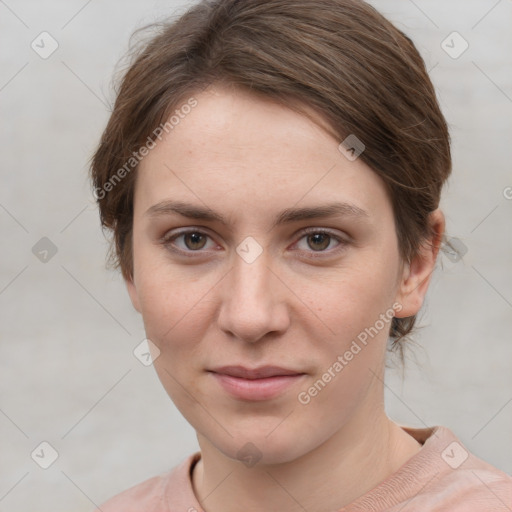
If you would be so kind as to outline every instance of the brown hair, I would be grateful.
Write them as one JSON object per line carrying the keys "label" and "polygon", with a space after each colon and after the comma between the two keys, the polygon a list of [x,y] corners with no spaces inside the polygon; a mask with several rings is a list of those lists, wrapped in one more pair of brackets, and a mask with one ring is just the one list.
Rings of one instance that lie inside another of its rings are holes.
{"label": "brown hair", "polygon": [[[133,201],[137,162],[133,157],[139,149],[155,140],[159,128],[181,103],[214,82],[220,82],[249,90],[308,115],[299,105],[311,107],[327,120],[333,136],[341,142],[351,133],[364,143],[366,149],[359,157],[385,181],[392,202],[400,254],[404,261],[410,261],[429,234],[428,214],[438,207],[441,189],[451,170],[450,140],[446,122],[441,112],[423,60],[411,40],[368,4],[359,0],[202,0],[176,19],[151,25],[158,32],[131,52],[129,67],[122,78],[112,113],[91,163],[91,175],[103,227],[113,231],[110,259],[128,279],[133,273],[132,244]],[[390,334],[395,343],[413,329],[416,316],[393,319]]]}

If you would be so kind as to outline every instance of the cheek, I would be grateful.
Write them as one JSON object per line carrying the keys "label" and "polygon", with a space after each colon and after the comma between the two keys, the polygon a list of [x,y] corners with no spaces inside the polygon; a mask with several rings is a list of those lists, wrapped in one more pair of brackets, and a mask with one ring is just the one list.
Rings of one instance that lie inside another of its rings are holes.
{"label": "cheek", "polygon": [[187,412],[194,411],[198,403],[190,398],[202,396],[191,376],[196,374],[204,365],[205,352],[200,349],[202,340],[205,336],[205,330],[209,326],[208,295],[204,296],[212,286],[205,282],[186,279],[182,274],[173,275],[153,269],[153,272],[147,272],[140,275],[138,290],[141,304],[141,309],[146,335],[159,349],[159,355],[154,362],[154,367],[163,386],[178,408],[188,417]]}
{"label": "cheek", "polygon": [[144,280],[140,284],[138,289],[143,319],[148,337],[153,337],[155,342],[163,349],[172,346],[178,350],[182,344],[190,348],[194,343],[194,339],[198,337],[201,331],[201,323],[193,320],[201,317],[204,323],[208,314],[208,291],[213,286],[214,281],[206,278],[202,281],[192,281],[181,276],[171,276],[162,272],[155,271],[150,275],[146,275]]}
{"label": "cheek", "polygon": [[384,265],[375,265],[352,268],[342,278],[323,287],[325,293],[311,292],[310,300],[316,304],[316,312],[330,330],[322,329],[327,335],[318,337],[318,331],[311,330],[311,339],[316,341],[314,345],[309,345],[310,356],[316,363],[317,372],[301,389],[296,398],[305,421],[308,425],[304,430],[313,435],[320,424],[326,433],[347,421],[375,385],[379,387],[378,381],[385,363],[387,337],[394,313],[393,309],[394,297],[393,293],[394,279],[393,273],[387,270]]}
{"label": "cheek", "polygon": [[147,336],[159,346],[164,345],[164,341],[171,340],[178,345],[186,341],[181,331],[186,324],[190,333],[190,318],[195,315],[204,313],[205,306],[208,302],[208,292],[215,284],[214,277],[204,272],[201,276],[193,265],[182,265],[172,264],[165,251],[140,234],[136,233],[134,244],[134,257],[135,283]]}
{"label": "cheek", "polygon": [[[393,265],[387,263],[395,260],[385,259],[385,255],[380,258],[361,258],[358,263],[337,273],[337,279],[319,283],[320,287],[310,290],[309,300],[316,306],[315,311],[325,327],[321,332],[327,334],[319,336],[319,330],[311,329],[308,337],[315,341],[315,346],[309,345],[310,356],[316,361],[317,373],[303,390],[302,400],[297,396],[298,402],[305,406],[314,417],[323,417],[325,421],[342,421],[362,399],[384,366],[388,334],[394,314],[395,273]],[[314,321],[317,328],[321,323]]]}
{"label": "cheek", "polygon": [[[358,410],[365,411],[363,415],[371,415],[372,411],[379,407],[378,396],[372,391],[380,387],[378,380],[381,375],[380,369],[383,363],[383,352],[381,343],[363,347],[360,353],[354,356],[352,360],[345,364],[335,360],[340,366],[332,365],[313,379],[297,396],[297,416],[301,416],[303,423],[300,427],[301,432],[296,432],[304,438],[313,442],[319,437],[327,438],[346,424],[356,415]],[[289,426],[295,429],[295,424]]]}
{"label": "cheek", "polygon": [[367,327],[371,326],[393,305],[396,292],[396,273],[391,259],[376,258],[372,261],[362,255],[357,262],[352,262],[344,268],[315,282],[302,287],[302,292],[307,298],[306,303],[312,305],[311,309],[324,324],[322,331],[334,339],[342,339],[346,341],[356,336]]}

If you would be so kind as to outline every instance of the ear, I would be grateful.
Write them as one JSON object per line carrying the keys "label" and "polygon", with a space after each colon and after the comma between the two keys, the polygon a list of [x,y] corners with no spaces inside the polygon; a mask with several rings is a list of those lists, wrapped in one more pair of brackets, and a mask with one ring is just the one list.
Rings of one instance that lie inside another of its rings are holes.
{"label": "ear", "polygon": [[131,300],[133,307],[141,314],[141,310],[136,285],[135,285],[133,276],[124,275],[126,276],[123,276],[127,290]]}
{"label": "ear", "polygon": [[402,309],[394,315],[399,318],[412,316],[418,313],[423,303],[430,282],[431,276],[434,270],[445,227],[445,219],[441,209],[437,209],[429,215],[429,220],[432,230],[432,236],[422,242],[417,254],[410,263],[404,265],[403,272],[400,281],[396,300],[402,305]]}

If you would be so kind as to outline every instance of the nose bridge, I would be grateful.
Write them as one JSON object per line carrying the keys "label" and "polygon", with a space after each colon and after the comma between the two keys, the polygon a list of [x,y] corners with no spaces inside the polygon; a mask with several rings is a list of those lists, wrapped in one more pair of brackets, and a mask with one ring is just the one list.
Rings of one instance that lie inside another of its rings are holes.
{"label": "nose bridge", "polygon": [[265,291],[269,291],[268,288],[270,286],[269,275],[270,273],[268,252],[255,246],[255,242],[242,242],[237,248],[237,254],[234,258],[234,266],[232,274],[233,284],[237,294],[240,294],[250,300],[264,300]]}
{"label": "nose bridge", "polygon": [[275,288],[277,283],[272,271],[268,252],[255,240],[248,236],[236,249],[233,259],[233,265],[225,284],[226,288],[219,318],[220,327],[241,339],[248,341],[256,341],[270,331],[279,330],[285,326],[286,320],[283,324],[284,314],[277,306],[278,294]]}

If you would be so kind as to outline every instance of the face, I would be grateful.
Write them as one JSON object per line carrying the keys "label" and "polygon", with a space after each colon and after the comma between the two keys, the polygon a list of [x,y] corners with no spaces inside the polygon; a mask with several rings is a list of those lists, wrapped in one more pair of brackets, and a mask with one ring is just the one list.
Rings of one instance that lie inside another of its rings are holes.
{"label": "face", "polygon": [[147,336],[158,349],[154,365],[165,390],[202,440],[229,457],[239,458],[252,449],[268,463],[289,462],[311,451],[356,422],[367,429],[370,411],[381,408],[383,367],[387,339],[392,315],[407,316],[418,311],[426,287],[413,279],[429,271],[423,264],[401,266],[391,204],[382,180],[359,158],[351,162],[338,148],[339,143],[305,116],[248,93],[214,86],[195,96],[198,105],[148,153],[139,166],[135,193],[133,230],[134,278],[126,283],[134,306],[142,315]]}

